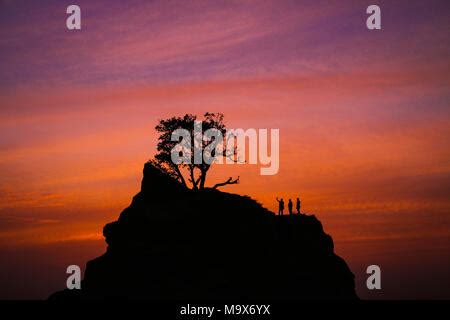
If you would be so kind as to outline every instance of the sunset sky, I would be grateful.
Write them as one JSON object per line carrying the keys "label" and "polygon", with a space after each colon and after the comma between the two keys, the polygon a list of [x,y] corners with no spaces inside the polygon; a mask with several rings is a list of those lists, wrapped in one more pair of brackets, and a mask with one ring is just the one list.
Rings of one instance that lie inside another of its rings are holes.
{"label": "sunset sky", "polygon": [[[158,119],[187,113],[222,112],[229,128],[278,128],[280,132],[280,171],[276,176],[259,176],[259,165],[217,166],[208,183],[239,175],[242,183],[223,190],[251,196],[273,211],[276,206],[275,197],[293,198],[300,194],[306,211],[318,215],[334,239],[343,243],[368,239],[450,239],[450,41],[450,7],[448,1],[376,1],[382,11],[382,30],[369,31],[366,27],[366,8],[372,2],[356,1],[71,1],[0,1],[0,249],[18,246],[39,246],[72,241],[101,239],[102,225],[115,219],[139,190],[143,164],[154,155],[157,137],[154,128]],[[74,2],[81,7],[82,31],[69,31],[66,27],[66,7]],[[409,221],[409,225],[391,223],[393,216]]]}

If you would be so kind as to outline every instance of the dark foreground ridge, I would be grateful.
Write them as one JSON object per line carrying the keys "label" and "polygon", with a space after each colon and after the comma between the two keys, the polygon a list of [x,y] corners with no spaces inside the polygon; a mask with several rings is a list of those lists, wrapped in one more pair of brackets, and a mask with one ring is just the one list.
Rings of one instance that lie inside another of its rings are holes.
{"label": "dark foreground ridge", "polygon": [[107,224],[103,231],[108,247],[105,254],[88,262],[81,290],[65,290],[53,294],[50,299],[139,298],[162,300],[182,300],[187,301],[233,299],[269,299],[273,300],[296,299],[356,299],[354,276],[343,259],[333,253],[333,239],[324,232],[320,221],[313,215],[276,216],[249,197],[226,193],[215,190],[191,191],[147,162],[145,166],[141,190],[134,198],[130,206],[123,211],[117,221]]}

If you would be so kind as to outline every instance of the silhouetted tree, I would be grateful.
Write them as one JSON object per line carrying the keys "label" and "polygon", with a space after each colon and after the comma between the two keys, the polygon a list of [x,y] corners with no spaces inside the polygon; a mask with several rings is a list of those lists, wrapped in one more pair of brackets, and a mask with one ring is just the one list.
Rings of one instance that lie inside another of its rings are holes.
{"label": "silhouetted tree", "polygon": [[[204,133],[210,129],[216,129],[222,134],[223,140],[222,145],[226,145],[226,139],[231,138],[226,136],[227,132],[226,127],[223,121],[224,116],[220,113],[205,113],[202,122],[201,131],[195,131],[195,127],[197,119],[196,115],[187,114],[182,117],[173,117],[166,119],[159,120],[158,124],[155,128],[159,135],[156,154],[151,162],[152,164],[176,179],[185,186],[197,190],[205,189],[206,177],[212,163],[208,163],[203,161],[197,165],[194,161],[194,146],[201,144],[201,154],[202,160],[205,153],[208,152],[208,156],[215,157],[221,157],[230,159],[236,163],[235,157],[237,153],[236,147],[233,147],[231,151],[226,148],[222,148],[221,154],[216,154],[216,148],[209,152],[207,147],[214,143],[214,136],[210,139],[204,139]],[[190,150],[184,150],[190,158],[190,163],[185,163],[177,164],[172,161],[171,154],[172,150],[181,141],[172,141],[172,133],[178,129],[185,129],[190,133],[191,141],[191,146]],[[239,176],[236,180],[231,177],[223,182],[215,184],[212,188],[215,189],[225,185],[236,184],[239,182]],[[198,133],[202,134],[197,138]]]}

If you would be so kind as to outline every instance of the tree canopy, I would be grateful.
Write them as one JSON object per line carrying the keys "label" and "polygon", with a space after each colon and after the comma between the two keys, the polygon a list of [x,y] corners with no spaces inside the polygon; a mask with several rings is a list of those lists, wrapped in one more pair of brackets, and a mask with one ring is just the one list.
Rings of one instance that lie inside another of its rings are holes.
{"label": "tree canopy", "polygon": [[[194,190],[206,189],[206,177],[213,163],[207,161],[195,162],[195,152],[200,152],[201,159],[208,157],[216,158],[220,157],[230,159],[235,162],[236,148],[234,148],[230,151],[225,148],[219,151],[215,148],[213,144],[221,143],[225,146],[225,141],[216,141],[214,137],[208,137],[207,130],[213,129],[220,133],[223,138],[228,140],[226,127],[224,123],[224,115],[220,113],[205,113],[201,122],[200,129],[198,125],[197,115],[187,114],[182,117],[173,117],[160,120],[155,128],[159,134],[157,146],[157,152],[154,157],[150,162],[164,172],[176,179],[185,186]],[[189,132],[190,139],[187,149],[179,150],[188,161],[177,163],[173,161],[172,154],[174,150],[181,142],[177,139],[173,139],[173,134],[177,129],[182,129]],[[223,182],[215,184],[211,188],[216,189],[225,185],[236,184],[239,182],[239,177],[235,179],[231,177]]]}

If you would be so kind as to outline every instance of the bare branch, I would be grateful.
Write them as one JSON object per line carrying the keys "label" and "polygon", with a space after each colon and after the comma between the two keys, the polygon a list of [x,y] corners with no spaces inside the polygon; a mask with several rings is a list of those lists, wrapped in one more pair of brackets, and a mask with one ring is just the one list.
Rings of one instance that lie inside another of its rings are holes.
{"label": "bare branch", "polygon": [[200,181],[201,181],[202,175],[203,174],[199,174],[199,177],[198,175],[196,182],[195,180],[195,184],[197,187]]}
{"label": "bare branch", "polygon": [[198,189],[197,184],[198,186],[198,181],[195,179],[194,174],[195,166],[191,165],[188,166],[190,176],[189,180],[192,184],[192,188],[193,190],[197,190]]}
{"label": "bare branch", "polygon": [[212,188],[212,189],[216,189],[218,188],[226,185],[237,184],[239,183],[239,175],[238,178],[233,180],[231,176],[227,181],[221,183],[215,184]]}

